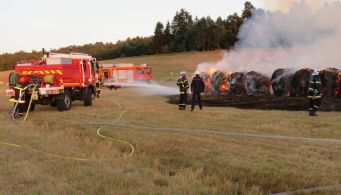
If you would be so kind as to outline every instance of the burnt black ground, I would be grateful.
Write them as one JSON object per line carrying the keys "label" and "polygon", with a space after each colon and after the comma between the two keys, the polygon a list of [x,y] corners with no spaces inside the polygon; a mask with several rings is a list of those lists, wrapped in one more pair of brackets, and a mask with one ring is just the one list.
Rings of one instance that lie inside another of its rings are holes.
{"label": "burnt black ground", "polygon": [[[204,106],[211,107],[232,107],[244,109],[269,110],[277,110],[300,111],[304,111],[308,110],[309,102],[308,98],[302,97],[285,97],[263,96],[236,96],[222,95],[218,95],[204,94],[202,98]],[[327,97],[323,97],[320,111],[341,111],[341,98]],[[174,104],[178,104],[179,96],[169,96],[168,103]],[[188,105],[191,101],[191,95],[188,95]]]}

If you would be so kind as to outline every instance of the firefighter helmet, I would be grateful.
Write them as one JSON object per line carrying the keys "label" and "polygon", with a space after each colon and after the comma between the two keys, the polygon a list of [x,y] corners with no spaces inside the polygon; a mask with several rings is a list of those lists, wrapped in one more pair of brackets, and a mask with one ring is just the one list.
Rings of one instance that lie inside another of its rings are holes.
{"label": "firefighter helmet", "polygon": [[180,75],[186,75],[186,71],[180,71]]}
{"label": "firefighter helmet", "polygon": [[316,69],[312,74],[312,76],[318,76],[320,73],[320,69]]}

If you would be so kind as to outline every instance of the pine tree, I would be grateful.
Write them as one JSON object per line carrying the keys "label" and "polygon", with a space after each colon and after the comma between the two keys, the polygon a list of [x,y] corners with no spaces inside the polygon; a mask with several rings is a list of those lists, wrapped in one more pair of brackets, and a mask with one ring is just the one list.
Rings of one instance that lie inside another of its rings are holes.
{"label": "pine tree", "polygon": [[164,35],[163,37],[164,25],[160,22],[159,21],[156,25],[154,33],[153,44],[154,42],[154,49],[156,52],[157,53],[162,53],[163,51],[163,43]]}
{"label": "pine tree", "polygon": [[244,4],[244,9],[242,13],[242,17],[244,20],[250,18],[252,15],[252,13],[255,8],[250,1],[246,1]]}
{"label": "pine tree", "polygon": [[163,50],[166,52],[169,52],[170,48],[170,46],[172,43],[173,39],[173,35],[171,33],[171,26],[169,20],[166,25],[165,29],[163,33],[163,40],[164,46]]}

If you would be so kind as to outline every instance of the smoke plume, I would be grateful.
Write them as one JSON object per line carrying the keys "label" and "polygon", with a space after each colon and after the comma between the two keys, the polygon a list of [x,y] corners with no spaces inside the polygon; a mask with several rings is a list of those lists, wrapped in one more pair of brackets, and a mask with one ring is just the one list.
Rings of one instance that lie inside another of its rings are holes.
{"label": "smoke plume", "polygon": [[152,81],[151,83],[141,83],[119,84],[120,86],[124,87],[133,88],[137,89],[137,93],[138,91],[141,96],[149,96],[156,95],[163,96],[167,96],[179,94],[179,89],[176,87],[172,87],[161,85],[157,83]]}
{"label": "smoke plume", "polygon": [[[275,11],[278,10],[284,11],[288,11],[297,0],[262,0],[262,2],[265,8]],[[337,0],[306,0],[310,7],[315,10],[321,8],[325,3],[334,2]]]}
{"label": "smoke plume", "polygon": [[[205,69],[209,66],[221,71],[247,72],[253,70],[270,76],[276,68],[287,68],[297,70],[301,68],[320,68],[335,67],[340,68],[341,64],[341,24],[339,20],[341,17],[341,4],[337,1],[329,2],[331,1],[303,0],[298,1],[292,0],[269,0],[265,2],[282,2],[282,4],[268,4],[269,6],[278,5],[272,8],[276,11],[258,9],[253,11],[253,16],[243,23],[240,29],[238,36],[239,40],[231,51],[225,52],[222,60],[215,63],[205,63],[197,66],[199,71]],[[288,6],[287,10],[284,8]]]}

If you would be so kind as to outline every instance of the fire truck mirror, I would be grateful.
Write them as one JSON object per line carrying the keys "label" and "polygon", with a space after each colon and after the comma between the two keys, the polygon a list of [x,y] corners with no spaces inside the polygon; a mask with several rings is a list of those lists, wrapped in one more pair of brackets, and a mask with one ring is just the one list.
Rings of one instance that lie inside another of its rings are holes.
{"label": "fire truck mirror", "polygon": [[[95,64],[94,60],[91,60],[90,63],[91,67],[91,71],[94,72],[95,68]],[[97,73],[97,70],[96,71]]]}
{"label": "fire truck mirror", "polygon": [[99,64],[95,59],[96,69],[96,73],[99,73]]}
{"label": "fire truck mirror", "polygon": [[86,69],[86,61],[84,60],[82,62],[83,70],[85,73]]}

